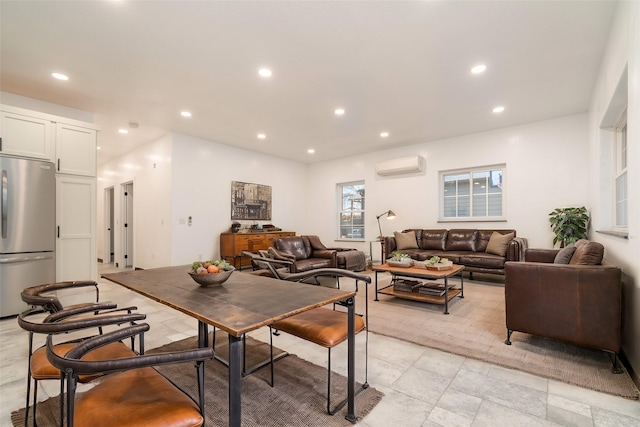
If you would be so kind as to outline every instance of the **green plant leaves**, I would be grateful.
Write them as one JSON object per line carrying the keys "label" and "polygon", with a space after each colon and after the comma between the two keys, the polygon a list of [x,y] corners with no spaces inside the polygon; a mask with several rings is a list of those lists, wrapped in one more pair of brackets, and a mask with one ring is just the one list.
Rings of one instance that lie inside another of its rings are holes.
{"label": "green plant leaves", "polygon": [[549,214],[552,230],[556,235],[553,241],[554,247],[559,241],[561,248],[580,239],[587,239],[587,228],[589,220],[588,210],[584,207],[557,208]]}

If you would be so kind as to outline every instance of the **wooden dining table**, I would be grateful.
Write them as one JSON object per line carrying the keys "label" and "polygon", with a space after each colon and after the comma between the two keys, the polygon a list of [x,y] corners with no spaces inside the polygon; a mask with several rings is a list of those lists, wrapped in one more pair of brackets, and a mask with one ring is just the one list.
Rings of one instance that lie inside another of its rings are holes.
{"label": "wooden dining table", "polygon": [[227,281],[218,286],[202,287],[189,276],[190,266],[186,265],[103,274],[102,277],[192,317],[198,320],[198,342],[202,345],[207,344],[208,325],[227,331],[229,343],[229,427],[241,426],[241,413],[242,337],[247,333],[285,318],[325,305],[344,300],[348,313],[348,363],[347,414],[345,418],[354,424],[357,420],[355,413],[355,292],[278,280],[267,277],[235,271]]}

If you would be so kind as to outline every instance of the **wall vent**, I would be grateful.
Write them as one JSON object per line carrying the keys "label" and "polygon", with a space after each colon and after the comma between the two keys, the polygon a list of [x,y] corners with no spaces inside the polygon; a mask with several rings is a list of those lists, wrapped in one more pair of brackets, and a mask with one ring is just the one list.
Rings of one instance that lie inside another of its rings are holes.
{"label": "wall vent", "polygon": [[407,157],[387,160],[376,164],[376,173],[383,176],[401,174],[420,172],[424,169],[424,158],[421,156],[410,156],[412,157]]}

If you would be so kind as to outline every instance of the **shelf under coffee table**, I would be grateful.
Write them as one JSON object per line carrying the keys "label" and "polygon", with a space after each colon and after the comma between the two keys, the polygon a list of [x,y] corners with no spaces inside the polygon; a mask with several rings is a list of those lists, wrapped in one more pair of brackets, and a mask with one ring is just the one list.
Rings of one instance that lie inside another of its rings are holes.
{"label": "shelf under coffee table", "polygon": [[[379,301],[378,294],[390,295],[400,298],[436,304],[444,305],[444,314],[449,314],[448,309],[449,301],[457,296],[464,299],[464,291],[463,274],[464,266],[454,264],[452,268],[447,270],[431,270],[412,267],[396,267],[386,264],[372,267],[375,272],[375,301]],[[419,293],[420,286],[416,286],[412,291],[406,291],[394,289],[394,283],[406,279],[417,279],[434,280],[443,279],[444,284],[428,283],[421,285],[424,287],[441,289],[442,295],[436,294]],[[378,273],[385,272],[392,274],[392,279],[389,285],[379,288],[378,285]],[[460,282],[460,287],[454,287],[448,283],[448,279],[459,274]]]}

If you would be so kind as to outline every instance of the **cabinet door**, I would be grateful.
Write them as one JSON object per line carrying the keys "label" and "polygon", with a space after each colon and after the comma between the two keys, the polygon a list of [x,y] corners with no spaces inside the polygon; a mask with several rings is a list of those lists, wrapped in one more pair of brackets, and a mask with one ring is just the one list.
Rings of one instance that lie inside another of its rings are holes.
{"label": "cabinet door", "polygon": [[1,140],[0,147],[0,151],[4,154],[52,161],[53,124],[50,120],[2,111],[2,115],[0,123],[0,134]]}
{"label": "cabinet door", "polygon": [[75,175],[96,176],[96,164],[97,134],[96,130],[60,123],[56,123],[56,147],[57,169],[58,173],[62,173]]}
{"label": "cabinet door", "polygon": [[56,210],[57,224],[56,255],[56,281],[81,280],[97,280],[96,233],[96,179],[58,175],[56,179]]}

